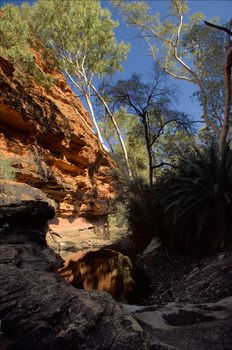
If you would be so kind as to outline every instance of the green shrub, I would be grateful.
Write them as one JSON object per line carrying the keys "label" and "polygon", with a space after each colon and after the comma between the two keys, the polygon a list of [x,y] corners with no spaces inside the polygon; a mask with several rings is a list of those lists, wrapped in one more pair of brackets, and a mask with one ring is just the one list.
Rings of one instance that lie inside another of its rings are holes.
{"label": "green shrub", "polygon": [[158,234],[164,245],[171,249],[178,250],[184,253],[199,256],[207,255],[228,246],[232,243],[232,152],[228,145],[224,157],[220,157],[218,147],[214,145],[207,149],[190,154],[187,159],[181,159],[177,168],[166,171],[149,192],[146,188],[133,194],[133,199],[129,198],[128,207],[128,216],[133,235],[142,242],[144,233],[146,237],[151,237]]}
{"label": "green shrub", "polygon": [[128,226],[127,221],[125,210],[126,210],[124,202],[120,201],[117,197],[114,203],[115,211],[114,213],[109,215],[108,218],[109,225],[110,239],[114,240],[119,239],[126,236],[128,230]]}
{"label": "green shrub", "polygon": [[0,152],[0,179],[10,180],[14,180],[16,175],[16,171],[15,170],[12,166],[12,162],[4,157]]}
{"label": "green shrub", "polygon": [[153,206],[153,189],[148,185],[142,179],[138,179],[133,181],[129,184],[128,190],[127,205],[127,211],[126,211],[129,229],[132,235],[131,237],[134,244],[138,251],[143,250],[150,242],[152,238],[156,233],[156,228],[154,224],[158,218],[156,218],[156,212]]}

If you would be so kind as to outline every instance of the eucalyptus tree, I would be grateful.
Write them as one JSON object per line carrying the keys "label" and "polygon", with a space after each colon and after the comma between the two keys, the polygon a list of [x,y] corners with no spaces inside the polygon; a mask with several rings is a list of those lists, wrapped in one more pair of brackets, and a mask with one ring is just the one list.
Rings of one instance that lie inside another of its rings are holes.
{"label": "eucalyptus tree", "polygon": [[212,27],[218,29],[222,32],[227,34],[227,38],[225,47],[226,51],[226,59],[224,65],[224,86],[225,90],[224,105],[224,118],[222,126],[222,130],[220,136],[220,142],[219,144],[221,153],[225,151],[226,149],[226,140],[229,129],[231,109],[232,99],[232,78],[231,80],[232,65],[232,17],[225,27],[221,26],[205,21],[205,24],[210,27]]}
{"label": "eucalyptus tree", "polygon": [[122,69],[121,64],[126,58],[129,47],[123,42],[117,43],[114,31],[119,24],[111,19],[111,15],[108,9],[101,8],[99,0],[92,1],[84,0],[71,0],[67,1],[53,0],[38,0],[32,7],[31,18],[31,22],[44,46],[50,48],[54,53],[62,69],[79,93],[85,100],[93,123],[99,138],[102,144],[104,143],[94,110],[92,98],[93,93],[100,100],[115,127],[123,152],[128,173],[130,174],[127,151],[121,133],[105,99],[96,86],[98,80],[107,75],[112,75],[113,73]]}
{"label": "eucalyptus tree", "polygon": [[163,81],[163,72],[159,69],[154,69],[154,74],[152,83],[143,83],[140,76],[134,73],[129,79],[123,80],[119,80],[116,84],[112,85],[108,93],[110,94],[117,105],[126,109],[128,115],[132,118],[136,118],[142,126],[142,131],[140,131],[144,139],[144,143],[147,154],[149,174],[149,183],[151,187],[154,180],[154,175],[155,169],[162,165],[158,163],[160,160],[163,166],[165,162],[158,155],[157,148],[160,140],[165,133],[167,128],[169,128],[170,143],[174,134],[182,130],[186,131],[189,127],[189,121],[186,115],[170,109],[170,104],[173,100],[174,94],[171,88],[168,88]]}
{"label": "eucalyptus tree", "polygon": [[151,14],[149,8],[148,2],[141,1],[135,2],[129,2],[122,0],[111,0],[114,4],[123,14],[127,23],[131,26],[138,28],[142,37],[146,42],[153,60],[159,64],[169,75],[176,79],[188,82],[197,86],[198,90],[198,94],[202,107],[203,113],[202,117],[206,124],[210,126],[216,134],[219,140],[221,152],[223,151],[224,143],[220,141],[225,133],[224,113],[222,109],[223,101],[224,96],[223,85],[223,65],[224,61],[223,46],[223,37],[214,36],[208,28],[202,26],[204,15],[201,13],[195,13],[187,19],[188,8],[186,0],[171,0],[168,14],[162,21],[159,13]]}
{"label": "eucalyptus tree", "polygon": [[[143,132],[143,128],[141,124],[138,119],[128,114],[125,108],[119,107],[115,112],[115,117],[117,121],[118,126],[122,132],[125,144],[128,151],[128,155],[129,163],[132,175],[132,179],[141,178],[145,180],[148,178],[148,167],[146,147],[145,146]],[[111,120],[106,115],[102,115],[100,121],[100,126],[105,140],[110,149],[113,156],[116,160],[119,165],[120,171],[120,175],[122,172],[124,177],[124,165],[121,160],[122,158],[123,160],[121,148],[119,144],[116,132]]]}

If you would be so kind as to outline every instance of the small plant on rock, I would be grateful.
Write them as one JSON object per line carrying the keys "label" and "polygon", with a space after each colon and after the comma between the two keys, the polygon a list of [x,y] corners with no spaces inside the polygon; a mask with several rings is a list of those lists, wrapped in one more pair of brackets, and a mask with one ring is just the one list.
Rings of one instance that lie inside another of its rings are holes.
{"label": "small plant on rock", "polygon": [[0,179],[10,180],[14,180],[16,175],[16,171],[15,170],[12,166],[12,162],[6,158],[0,153]]}

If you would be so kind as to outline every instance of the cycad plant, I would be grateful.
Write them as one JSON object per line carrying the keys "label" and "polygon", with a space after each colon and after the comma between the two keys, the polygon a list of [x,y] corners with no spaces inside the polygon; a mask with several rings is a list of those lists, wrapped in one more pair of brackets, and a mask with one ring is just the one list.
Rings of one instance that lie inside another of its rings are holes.
{"label": "cycad plant", "polygon": [[189,254],[198,255],[206,255],[229,245],[232,241],[232,152],[228,144],[222,157],[220,154],[217,145],[211,145],[209,149],[196,150],[186,158],[181,159],[177,168],[167,171],[165,175],[159,180],[154,189],[153,203],[153,207],[159,208],[162,222],[160,232],[161,238],[166,245]]}
{"label": "cycad plant", "polygon": [[[171,249],[180,251],[184,253],[196,256],[204,256],[229,246],[232,242],[232,152],[228,144],[222,157],[216,145],[212,145],[209,149],[196,150],[185,158],[180,160],[178,166],[166,171],[153,187],[150,191],[150,203],[147,202],[144,208],[146,211],[146,219],[144,222],[144,213],[141,217],[137,212],[134,219],[132,213],[132,206],[129,200],[129,221],[132,231],[137,229],[137,223],[140,218],[144,223],[140,222],[141,229],[139,234],[142,234],[142,226],[146,227],[146,236],[148,236],[147,227],[150,231],[150,235],[158,235],[166,247]],[[147,224],[147,220],[150,220],[150,225]]]}

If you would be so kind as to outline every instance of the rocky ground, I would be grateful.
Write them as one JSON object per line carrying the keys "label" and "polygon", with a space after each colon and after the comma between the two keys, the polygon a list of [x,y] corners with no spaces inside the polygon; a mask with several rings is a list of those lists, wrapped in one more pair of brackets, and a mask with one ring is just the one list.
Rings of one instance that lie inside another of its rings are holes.
{"label": "rocky ground", "polygon": [[[136,268],[141,274],[145,274],[149,281],[148,295],[143,296],[136,305],[124,305],[125,309],[130,311],[150,337],[149,349],[172,350],[227,350],[232,349],[232,255],[231,248],[207,258],[199,260],[168,252],[154,239],[142,254],[135,257],[134,262]],[[119,250],[124,254],[135,256],[136,252],[131,244],[129,238],[111,245],[111,248]],[[136,282],[140,284],[139,277]]]}
{"label": "rocky ground", "polygon": [[202,303],[198,304],[178,303],[168,303],[164,306],[152,305],[154,306],[131,306],[127,305],[123,307],[132,313],[142,327],[149,335],[149,349],[170,350],[227,350],[232,349],[232,297],[228,297],[216,303]]}
{"label": "rocky ground", "polygon": [[147,304],[152,303],[181,302],[201,303],[206,302],[216,302],[224,298],[232,296],[232,250],[223,251],[210,257],[199,260],[188,257],[181,256],[177,254],[168,254],[164,248],[161,247],[148,254],[143,254],[137,263],[142,266],[151,280],[151,294],[145,301]]}
{"label": "rocky ground", "polygon": [[[130,305],[118,303],[105,291],[88,291],[77,289],[67,283],[56,271],[62,264],[61,258],[47,246],[45,239],[47,220],[52,218],[55,212],[54,203],[45,196],[41,191],[19,183],[5,183],[3,180],[0,184],[0,266],[1,275],[0,296],[0,350],[20,350],[105,349],[132,350],[136,349],[181,350],[232,350],[232,287],[231,283],[232,255],[230,251],[221,253],[213,257],[205,259],[200,262],[170,254],[155,242],[141,255],[135,257],[135,252],[126,239],[110,246],[134,257],[135,268],[150,278],[150,294],[141,300],[139,305]],[[145,287],[144,281],[138,273],[137,283]]]}
{"label": "rocky ground", "polygon": [[130,240],[130,236],[109,245],[110,248],[117,250],[126,255],[130,256],[134,264],[136,270],[147,277],[149,281],[149,295],[141,300],[141,304],[148,305],[156,303],[160,305],[170,302],[188,302],[193,303],[212,302],[216,302],[224,298],[232,296],[232,249],[225,250],[210,257],[198,259],[188,256],[181,256],[180,254],[168,252],[155,238],[142,254],[137,254]]}

